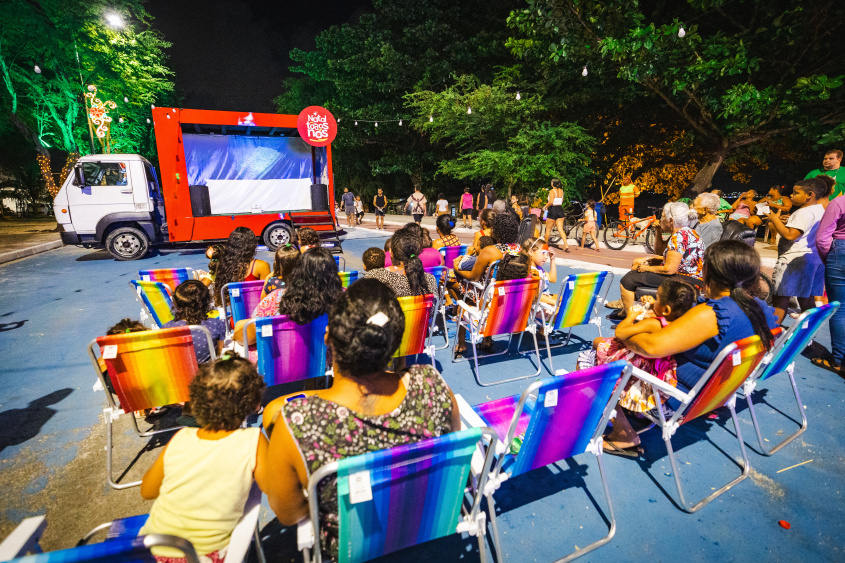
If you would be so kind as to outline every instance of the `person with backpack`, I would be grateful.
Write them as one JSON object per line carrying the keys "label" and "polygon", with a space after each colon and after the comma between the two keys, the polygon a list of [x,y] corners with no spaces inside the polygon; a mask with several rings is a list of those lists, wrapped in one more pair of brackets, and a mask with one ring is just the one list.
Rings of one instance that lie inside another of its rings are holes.
{"label": "person with backpack", "polygon": [[422,219],[426,214],[426,205],[427,201],[424,195],[420,191],[419,187],[415,187],[415,192],[407,199],[407,206],[413,216],[414,220],[417,224],[420,224]]}

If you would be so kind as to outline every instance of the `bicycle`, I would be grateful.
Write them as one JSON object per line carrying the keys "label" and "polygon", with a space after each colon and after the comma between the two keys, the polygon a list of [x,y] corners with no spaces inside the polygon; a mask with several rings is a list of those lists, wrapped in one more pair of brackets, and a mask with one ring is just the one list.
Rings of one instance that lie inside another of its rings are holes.
{"label": "bicycle", "polygon": [[650,254],[654,254],[654,238],[656,235],[656,231],[653,227],[659,223],[659,219],[656,214],[660,207],[649,207],[653,214],[648,217],[642,218],[636,218],[632,217],[625,221],[617,220],[608,222],[607,226],[604,233],[604,240],[609,249],[620,250],[626,246],[630,240],[634,245],[642,233],[645,233],[645,244],[646,248]]}
{"label": "bicycle", "polygon": [[[573,234],[576,240],[580,241],[583,230],[583,222],[580,223],[577,221],[585,216],[586,204],[578,201],[572,200],[565,211],[564,224],[564,229],[567,239],[572,238],[569,234]],[[561,242],[561,237],[557,229],[556,225],[553,225],[549,233],[548,242],[554,244]],[[580,212],[577,216],[573,214],[573,208],[576,204],[580,208]]]}

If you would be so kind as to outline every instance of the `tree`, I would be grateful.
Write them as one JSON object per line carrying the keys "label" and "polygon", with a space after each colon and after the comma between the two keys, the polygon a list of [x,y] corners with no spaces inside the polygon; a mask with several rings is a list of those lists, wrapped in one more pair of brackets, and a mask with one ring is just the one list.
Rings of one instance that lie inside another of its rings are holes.
{"label": "tree", "polygon": [[583,193],[584,179],[589,176],[588,162],[594,139],[579,126],[571,123],[552,124],[548,119],[549,113],[540,96],[535,94],[516,97],[517,90],[507,82],[497,81],[492,85],[482,84],[473,76],[462,76],[451,86],[440,92],[422,91],[406,95],[407,104],[418,115],[412,122],[416,129],[427,133],[434,144],[444,144],[451,156],[442,160],[439,165],[439,173],[463,179],[489,179],[502,183],[509,199],[515,186],[526,188],[539,182],[547,183],[549,178],[560,177],[568,197]]}
{"label": "tree", "polygon": [[646,11],[638,0],[622,0],[612,3],[589,0],[528,0],[528,9],[512,12],[508,22],[520,34],[507,42],[515,54],[525,57],[544,57],[549,71],[574,76],[582,66],[588,75],[581,78],[605,87],[592,90],[604,92],[605,104],[615,104],[621,94],[613,85],[619,81],[628,85],[630,93],[656,97],[680,118],[692,139],[706,154],[687,189],[696,194],[708,188],[716,171],[730,158],[786,136],[806,142],[827,143],[841,140],[843,131],[843,55],[836,38],[842,36],[844,9],[841,3],[818,1],[798,3],[787,1],[690,0],[686,3],[658,3]]}
{"label": "tree", "polygon": [[[296,113],[310,104],[324,105],[340,119],[337,139],[333,145],[336,177],[340,183],[371,194],[391,176],[407,190],[408,179],[415,187],[428,188],[437,170],[437,163],[448,154],[419,131],[408,127],[412,115],[404,106],[404,94],[418,90],[438,90],[446,87],[456,76],[476,73],[484,80],[491,80],[495,67],[510,61],[504,44],[507,34],[506,18],[512,4],[504,0],[469,0],[458,2],[443,0],[424,2],[409,0],[373,0],[373,12],[365,14],[353,25],[334,26],[318,35],[314,51],[293,50],[290,57],[296,64],[291,70],[303,76],[285,82],[285,90],[275,101],[280,112]],[[381,176],[382,181],[376,184],[375,176]]]}
{"label": "tree", "polygon": [[[163,64],[163,48],[169,46],[148,24],[149,17],[141,0],[119,0],[114,2],[71,0],[7,0],[0,12],[0,69],[4,86],[2,100],[5,111],[0,119],[7,119],[37,152],[42,175],[52,195],[58,190],[52,175],[49,148],[56,148],[69,153],[69,164],[76,154],[99,151],[88,123],[85,96],[89,86],[96,85],[99,96],[114,100],[117,106],[112,115],[113,149],[119,151],[149,153],[153,151],[152,126],[148,122],[150,104],[170,97],[174,86],[167,77],[172,74]],[[130,24],[120,29],[109,29],[103,19],[108,13],[119,15]]]}

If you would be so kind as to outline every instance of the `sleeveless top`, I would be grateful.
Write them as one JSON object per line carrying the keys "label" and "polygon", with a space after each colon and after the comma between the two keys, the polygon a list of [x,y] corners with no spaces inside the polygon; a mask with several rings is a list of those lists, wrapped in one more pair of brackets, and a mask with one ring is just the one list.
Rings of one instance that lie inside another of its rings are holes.
{"label": "sleeveless top", "polygon": [[250,264],[248,270],[247,275],[245,276],[243,281],[255,281],[259,280],[259,278],[253,274],[253,268],[255,264],[255,260],[253,260]]}
{"label": "sleeveless top", "polygon": [[[676,354],[678,386],[685,391],[691,389],[698,381],[721,350],[728,344],[755,334],[751,322],[736,302],[731,297],[727,296],[718,299],[700,298],[698,303],[704,303],[713,309],[717,319],[718,335],[709,339],[695,348]],[[755,297],[755,301],[761,306],[766,316],[767,322],[770,329],[775,328],[778,324],[774,313],[774,309],[761,300]]]}
{"label": "sleeveless top", "polygon": [[[159,494],[153,505],[147,523],[140,529],[140,534],[158,533],[180,536],[191,542],[199,555],[203,555],[227,547],[231,534],[242,515],[253,482],[260,428],[237,429],[221,440],[205,440],[197,436],[198,428],[183,428],[172,437],[164,453],[164,475]],[[174,548],[153,548],[153,554],[168,557],[183,557],[182,553]]]}
{"label": "sleeveless top", "polygon": [[376,207],[384,207],[386,204],[386,197],[384,196],[378,196],[378,194],[375,198],[375,203]]}
{"label": "sleeveless top", "polygon": [[562,211],[562,204],[554,204],[554,199],[559,199],[563,200],[564,194],[563,189],[557,190],[559,189],[552,189],[549,193],[549,197],[553,204],[549,208],[549,210],[554,209]]}
{"label": "sleeveless top", "polygon": [[[281,413],[304,461],[308,477],[324,465],[345,458],[401,445],[414,443],[457,430],[451,427],[452,403],[448,386],[437,371],[429,365],[415,365],[410,368],[406,394],[400,405],[389,414],[373,416],[362,415],[334,402],[315,395],[293,399],[282,407]],[[336,560],[338,553],[338,507],[336,477],[331,475],[318,483],[321,545]]]}
{"label": "sleeveless top", "polygon": [[459,239],[453,234],[448,235],[444,236],[440,239],[444,246],[460,246],[461,244]]}
{"label": "sleeveless top", "polygon": [[747,217],[749,217],[751,213],[751,210],[749,205],[743,201],[742,201],[735,211],[735,213],[743,215]]}
{"label": "sleeveless top", "polygon": [[462,195],[461,204],[462,209],[471,209],[473,206],[473,198],[472,194],[466,193]]}

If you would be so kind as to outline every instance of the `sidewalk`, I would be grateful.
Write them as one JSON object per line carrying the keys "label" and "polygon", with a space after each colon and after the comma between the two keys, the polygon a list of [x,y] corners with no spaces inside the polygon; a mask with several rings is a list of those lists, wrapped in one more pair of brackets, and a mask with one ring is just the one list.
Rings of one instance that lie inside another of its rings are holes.
{"label": "sidewalk", "polygon": [[58,232],[54,232],[57,224],[54,217],[34,217],[32,218],[24,218],[4,219],[0,220],[0,264],[27,257],[61,247],[62,243]]}

